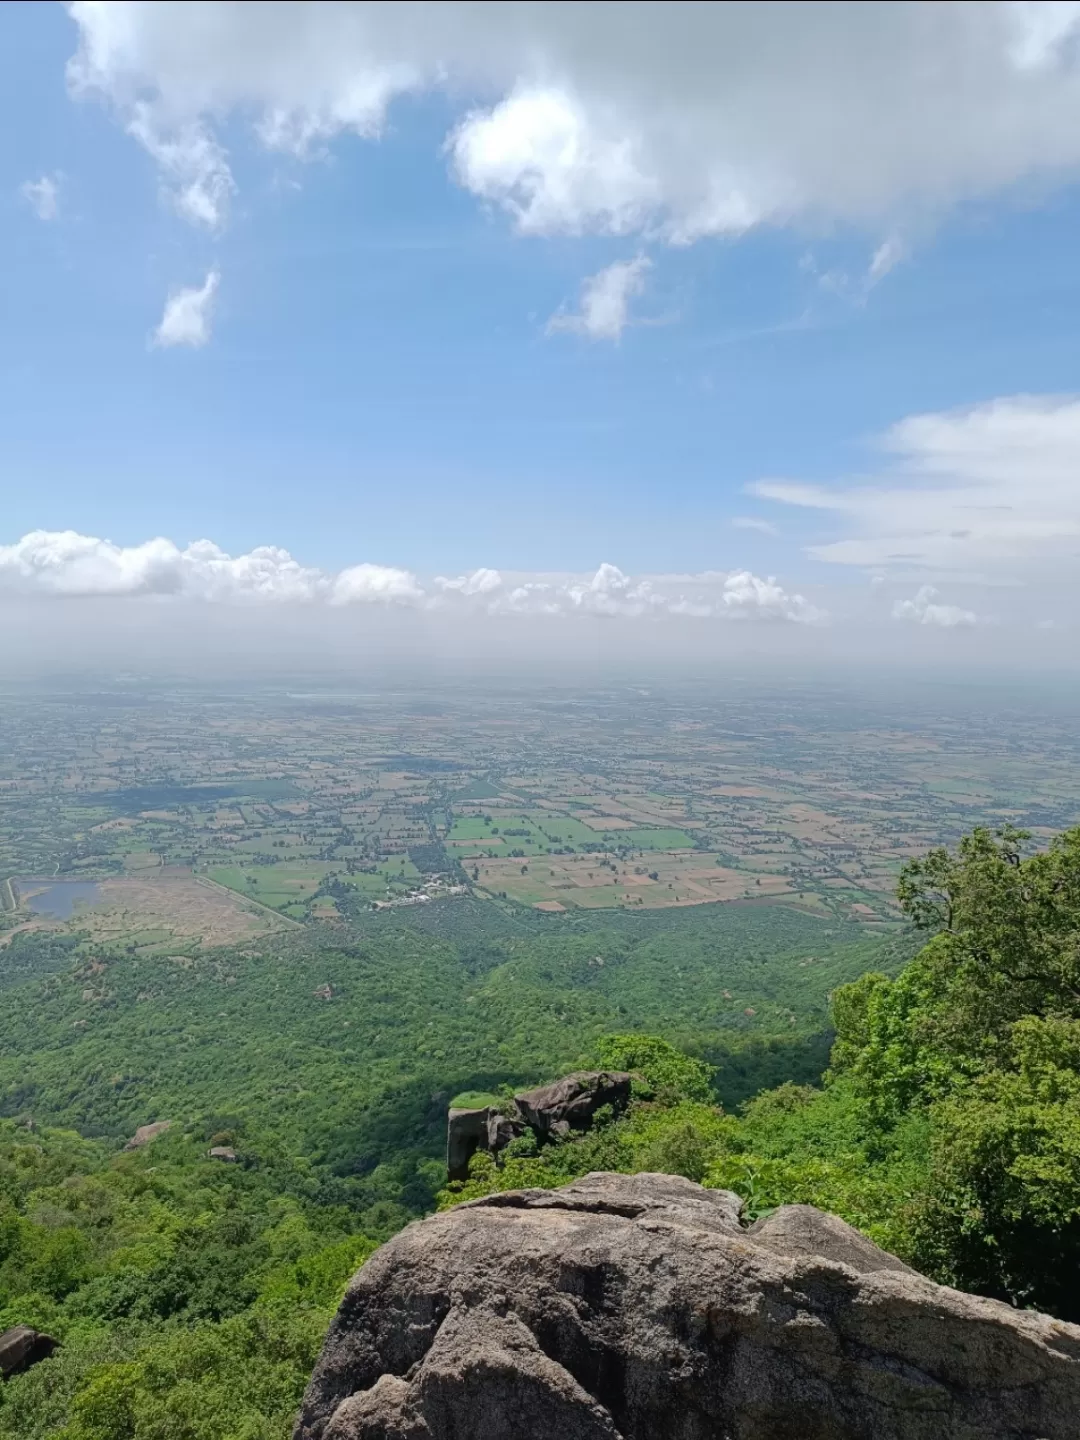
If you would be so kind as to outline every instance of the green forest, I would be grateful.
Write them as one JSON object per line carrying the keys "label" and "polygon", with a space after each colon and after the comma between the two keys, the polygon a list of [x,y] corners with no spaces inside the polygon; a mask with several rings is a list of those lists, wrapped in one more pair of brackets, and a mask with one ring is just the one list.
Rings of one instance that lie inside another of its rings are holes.
{"label": "green forest", "polygon": [[[752,1216],[793,1200],[833,1210],[934,1279],[1076,1320],[1080,1242],[1080,829],[1035,854],[1021,832],[977,830],[952,851],[935,850],[904,868],[898,894],[908,925],[882,936],[773,907],[706,907],[654,916],[544,917],[472,902],[371,919],[343,934],[301,933],[203,954],[146,957],[26,934],[11,940],[0,975],[0,1325],[35,1324],[61,1340],[58,1352],[0,1390],[0,1437],[40,1440],[284,1440],[323,1334],[350,1274],[375,1247],[415,1216],[491,1190],[561,1183],[593,1169],[664,1170],[739,1192]],[[532,1139],[514,1140],[499,1166],[479,1155],[466,1182],[447,1186],[442,1151],[447,1103],[461,1091],[509,1093],[585,1064],[627,1069],[636,1077],[630,1111],[538,1152]],[[124,1149],[138,1127],[161,1120],[171,1127],[140,1148]],[[210,1157],[212,1147],[229,1147],[235,1162]]]}

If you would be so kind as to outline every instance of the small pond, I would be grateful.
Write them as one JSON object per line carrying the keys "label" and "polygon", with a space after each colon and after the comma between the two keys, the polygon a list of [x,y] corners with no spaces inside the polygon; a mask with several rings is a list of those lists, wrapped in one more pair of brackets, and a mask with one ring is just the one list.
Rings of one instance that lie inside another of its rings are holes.
{"label": "small pond", "polygon": [[81,881],[17,879],[13,882],[22,902],[26,908],[36,914],[59,920],[71,919],[77,905],[91,906],[101,898],[101,887],[97,882]]}

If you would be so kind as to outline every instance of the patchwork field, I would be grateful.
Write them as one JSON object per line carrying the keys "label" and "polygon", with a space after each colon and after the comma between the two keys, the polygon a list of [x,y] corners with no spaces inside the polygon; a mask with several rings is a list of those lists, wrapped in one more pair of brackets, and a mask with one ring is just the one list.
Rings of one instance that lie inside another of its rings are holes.
{"label": "patchwork field", "polygon": [[490,894],[546,909],[563,908],[637,907],[647,909],[722,901],[765,899],[796,895],[785,876],[756,876],[724,867],[718,857],[702,852],[654,852],[645,865],[638,861],[622,861],[606,856],[568,856],[531,858],[527,863],[498,859],[477,859],[478,886]]}
{"label": "patchwork field", "polygon": [[[1080,705],[1072,694],[1031,691],[1020,706],[1014,692],[997,704],[991,692],[901,687],[811,684],[766,687],[728,677],[717,689],[572,691],[439,690],[428,695],[334,691],[297,697],[281,687],[233,695],[174,687],[147,695],[119,688],[107,694],[0,692],[0,878],[27,874],[149,886],[183,872],[201,891],[110,891],[112,913],[146,917],[145,929],[218,937],[281,921],[344,921],[375,905],[407,905],[470,891],[500,904],[561,909],[653,909],[700,904],[778,903],[875,925],[896,915],[891,896],[903,860],[980,824],[1021,824],[1038,840],[1080,818]],[[30,922],[8,904],[0,909],[0,934]]]}

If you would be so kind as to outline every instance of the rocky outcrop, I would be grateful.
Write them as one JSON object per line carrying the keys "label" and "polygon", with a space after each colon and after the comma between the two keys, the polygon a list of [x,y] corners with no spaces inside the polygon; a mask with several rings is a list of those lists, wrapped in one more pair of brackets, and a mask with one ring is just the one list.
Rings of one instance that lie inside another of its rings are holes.
{"label": "rocky outcrop", "polygon": [[601,1071],[597,1072],[576,1072],[549,1085],[516,1094],[506,1108],[493,1106],[470,1109],[452,1108],[448,1114],[447,1165],[449,1180],[456,1181],[468,1179],[468,1162],[478,1149],[497,1156],[511,1140],[531,1129],[540,1143],[560,1138],[575,1130],[588,1130],[598,1109],[609,1106],[617,1113],[625,1108],[630,1099],[631,1075],[621,1072]]}
{"label": "rocky outcrop", "polygon": [[616,1111],[623,1110],[630,1100],[631,1075],[621,1072],[576,1072],[551,1084],[516,1095],[515,1102],[522,1119],[544,1141],[573,1131],[589,1129],[597,1110],[609,1105]]}
{"label": "rocky outcrop", "polygon": [[29,1326],[19,1325],[0,1334],[0,1376],[7,1377],[18,1373],[51,1356],[58,1347],[59,1342],[52,1337]]}
{"label": "rocky outcrop", "polygon": [[373,1256],[354,1278],[330,1331],[294,1432],[297,1440],[863,1440],[1075,1440],[1080,1430],[1080,1328],[936,1285],[889,1256],[841,1221],[805,1206],[785,1207],[749,1229],[741,1227],[739,1197],[671,1176],[595,1174],[560,1190],[500,1193],[413,1224]]}
{"label": "rocky outcrop", "polygon": [[168,1132],[171,1128],[172,1122],[168,1120],[162,1120],[139,1126],[132,1137],[124,1147],[124,1151],[133,1151],[144,1147],[160,1135]]}

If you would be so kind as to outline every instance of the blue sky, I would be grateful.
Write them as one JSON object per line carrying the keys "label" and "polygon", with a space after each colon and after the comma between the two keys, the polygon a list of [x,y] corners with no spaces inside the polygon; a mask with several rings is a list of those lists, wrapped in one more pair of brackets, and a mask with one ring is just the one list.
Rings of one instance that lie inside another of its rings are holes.
{"label": "blue sky", "polygon": [[[1077,356],[1080,143],[1059,132],[1080,129],[1073,7],[939,6],[936,92],[921,95],[919,44],[894,6],[868,7],[823,58],[807,49],[794,9],[774,6],[771,25],[670,7],[671,50],[651,66],[652,6],[606,9],[616,31],[608,72],[595,63],[586,5],[579,26],[507,7],[401,6],[391,21],[384,6],[257,6],[14,6],[0,7],[0,281],[5,497],[0,570],[23,589],[48,588],[72,557],[51,540],[17,551],[20,536],[71,531],[114,547],[64,590],[153,591],[134,549],[162,536],[179,550],[205,537],[233,557],[270,545],[327,577],[359,565],[449,576],[590,576],[606,561],[627,579],[595,591],[631,612],[639,576],[672,601],[742,616],[712,594],[731,574],[771,577],[815,619],[861,609],[875,587],[884,619],[966,630],[1019,612],[1028,627],[1073,623],[1080,450]],[[546,132],[515,171],[503,152],[525,143],[500,104],[540,92],[571,97],[591,159],[535,178]],[[759,81],[718,118],[677,110],[683,92],[723,93],[724,54],[741,44]],[[593,331],[580,319],[583,288],[613,267],[638,262],[637,285]],[[873,66],[930,120],[923,139],[860,85]],[[194,332],[160,330],[168,298],[211,278]],[[1016,513],[1015,535],[957,528],[966,493],[982,512]],[[948,76],[989,39],[998,47],[981,81]],[[357,112],[353,76],[381,77],[388,99]],[[187,182],[210,188],[212,215],[199,218],[175,194]],[[999,108],[1019,139],[1005,164],[991,130]],[[274,107],[289,111],[287,139],[266,137]],[[637,146],[631,181],[619,173],[621,141]],[[791,96],[792,116],[774,124],[774,95]],[[1027,516],[1028,475],[1047,473]],[[762,614],[796,616],[799,606],[761,603]],[[844,146],[863,127],[868,159]],[[713,167],[704,179],[688,173],[689,155]],[[408,84],[385,80],[406,64],[415,70]],[[452,142],[471,123],[474,151]],[[209,169],[186,152],[211,145]],[[923,415],[924,429],[883,436]],[[341,10],[360,17],[343,39]]]}

